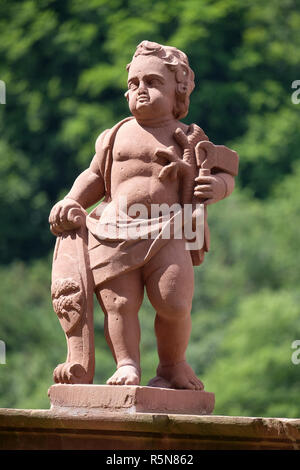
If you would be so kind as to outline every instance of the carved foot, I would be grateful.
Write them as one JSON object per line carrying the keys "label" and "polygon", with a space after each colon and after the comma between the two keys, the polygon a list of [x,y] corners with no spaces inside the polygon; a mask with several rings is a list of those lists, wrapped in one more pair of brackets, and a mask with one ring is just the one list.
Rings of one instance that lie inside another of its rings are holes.
{"label": "carved foot", "polygon": [[53,373],[53,378],[56,383],[76,384],[85,383],[91,383],[86,376],[86,372],[84,368],[81,364],[73,362],[67,362],[58,365],[55,369]]}
{"label": "carved foot", "polygon": [[170,382],[162,377],[157,376],[153,378],[148,382],[147,386],[151,387],[166,388],[173,388]]}
{"label": "carved foot", "polygon": [[157,376],[149,381],[148,386],[157,387],[179,389],[204,390],[204,386],[202,382],[198,379],[196,375],[190,366],[183,360],[182,362],[172,365],[165,366],[159,365],[157,371]]}
{"label": "carved foot", "polygon": [[109,385],[139,385],[140,381],[140,375],[139,371],[135,366],[129,365],[120,366],[110,379],[108,379],[106,383]]}

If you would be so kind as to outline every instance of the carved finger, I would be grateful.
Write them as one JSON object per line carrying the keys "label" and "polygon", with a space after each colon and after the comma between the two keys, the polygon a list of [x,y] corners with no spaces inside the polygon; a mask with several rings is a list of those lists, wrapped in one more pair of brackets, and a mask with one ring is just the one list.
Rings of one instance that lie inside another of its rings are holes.
{"label": "carved finger", "polygon": [[56,206],[53,216],[53,223],[58,223],[59,225],[60,218],[60,214],[62,207],[60,204]]}
{"label": "carved finger", "polygon": [[172,177],[172,174],[174,170],[176,170],[176,174],[175,177],[177,174],[177,164],[174,162],[173,162],[168,165],[162,168],[159,174],[159,180],[161,181],[165,180],[168,176]]}
{"label": "carved finger", "polygon": [[195,186],[194,191],[213,191],[212,188],[212,187],[213,186],[209,185],[202,184],[200,185]]}
{"label": "carved finger", "polygon": [[48,219],[50,224],[53,224],[56,220],[56,214],[57,208],[58,207],[54,206],[51,211],[49,215],[49,219]]}
{"label": "carved finger", "polygon": [[52,208],[49,215],[49,223],[54,223],[56,216],[55,218],[56,210],[56,205],[53,207]]}
{"label": "carved finger", "polygon": [[171,162],[175,162],[179,160],[179,158],[176,153],[174,147],[169,147],[165,149],[157,149],[155,153],[156,156],[164,158]]}
{"label": "carved finger", "polygon": [[212,176],[200,176],[202,175],[195,177],[195,181],[200,183],[209,184],[214,182],[214,177]]}
{"label": "carved finger", "polygon": [[195,191],[194,194],[196,197],[205,198],[212,198],[213,196],[213,192],[211,191]]}
{"label": "carved finger", "polygon": [[170,172],[170,170],[169,166],[162,168],[162,170],[160,172],[158,177],[160,181],[161,181],[165,180]]}
{"label": "carved finger", "polygon": [[50,224],[50,229],[52,233],[56,236],[62,235],[60,234],[63,233],[64,229],[62,228],[60,224],[54,223],[52,224]]}
{"label": "carved finger", "polygon": [[189,143],[188,138],[185,134],[181,128],[177,128],[174,133],[174,137],[177,143],[183,148],[189,147]]}
{"label": "carved finger", "polygon": [[54,236],[58,236],[62,233],[56,229],[57,225],[58,224],[50,224],[50,230]]}
{"label": "carved finger", "polygon": [[204,193],[209,195],[213,195],[214,191],[213,190],[211,187],[204,188],[203,185],[201,185],[194,188],[194,192],[196,193],[197,192]]}
{"label": "carved finger", "polygon": [[63,206],[61,210],[59,216],[61,224],[62,223],[68,222],[67,221],[67,216],[70,209],[71,208],[67,205]]}
{"label": "carved finger", "polygon": [[187,136],[190,137],[192,136],[196,129],[194,124],[190,124],[187,131]]}

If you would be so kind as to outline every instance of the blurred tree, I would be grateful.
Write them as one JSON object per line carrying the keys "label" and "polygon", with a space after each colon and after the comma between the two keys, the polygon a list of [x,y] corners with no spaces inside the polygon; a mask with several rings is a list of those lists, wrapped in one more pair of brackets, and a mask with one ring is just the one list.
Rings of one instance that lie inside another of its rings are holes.
{"label": "blurred tree", "polygon": [[[97,135],[129,113],[123,94],[126,89],[126,65],[130,60],[138,42],[145,39],[177,46],[186,52],[196,75],[196,87],[192,95],[190,112],[185,121],[199,123],[215,143],[224,143],[236,149],[241,157],[238,187],[231,198],[209,208],[212,246],[203,265],[195,269],[196,277],[192,335],[187,358],[206,384],[207,390],[215,391],[217,396],[217,412],[221,414],[299,416],[297,367],[291,363],[291,342],[299,336],[298,306],[299,265],[300,167],[297,161],[300,142],[299,106],[291,103],[291,83],[299,78],[300,42],[300,0],[274,0],[264,3],[257,0],[159,0],[155,1],[119,0],[76,0],[61,2],[57,0],[0,0],[0,79],[7,83],[7,105],[0,105],[0,218],[0,310],[1,314],[0,337],[7,344],[7,364],[0,366],[0,407],[48,407],[46,390],[52,381],[52,370],[66,355],[65,339],[50,303],[50,259],[47,254],[54,248],[54,240],[48,229],[48,214],[53,203],[65,194],[79,172],[89,164]],[[153,376],[157,363],[153,325],[155,313],[146,298],[141,311],[143,385]],[[97,309],[95,316],[96,351],[96,383],[103,383],[112,372],[113,361],[103,336],[103,314]]]}
{"label": "blurred tree", "polygon": [[196,74],[196,88],[192,96],[190,113],[186,121],[199,123],[215,143],[229,143],[242,154],[240,180],[243,187],[248,186],[257,197],[267,197],[273,187],[292,167],[292,162],[297,159],[299,144],[299,109],[291,103],[291,82],[297,78],[300,46],[299,26],[300,22],[299,0],[275,0],[263,5],[258,0],[243,2],[236,0],[202,0],[152,1],[118,0],[108,2],[104,0],[61,2],[57,0],[33,1],[1,0],[0,5],[0,25],[2,33],[0,48],[0,76],[7,84],[7,104],[0,107],[0,125],[2,135],[0,149],[0,172],[2,184],[0,194],[1,238],[0,261],[6,263],[16,258],[26,260],[46,254],[53,243],[47,224],[48,214],[53,203],[65,194],[78,173],[88,165],[94,151],[94,142],[100,132],[128,114],[127,104],[123,96],[126,86],[126,65],[130,60],[138,42],[145,39],[176,45],[187,53]]}
{"label": "blurred tree", "polygon": [[300,337],[299,302],[299,295],[297,291],[288,291],[283,289],[278,292],[264,290],[241,301],[236,317],[227,330],[219,352],[218,360],[205,376],[207,386],[215,392],[217,397],[215,414],[257,416],[298,417],[300,412],[300,407],[298,398],[300,384],[299,367],[291,361],[293,351],[291,347],[294,340]]}

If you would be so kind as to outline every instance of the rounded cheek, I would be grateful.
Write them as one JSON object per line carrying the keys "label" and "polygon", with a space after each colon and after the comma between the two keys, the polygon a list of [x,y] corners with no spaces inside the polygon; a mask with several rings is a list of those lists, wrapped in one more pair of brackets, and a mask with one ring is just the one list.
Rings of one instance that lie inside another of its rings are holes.
{"label": "rounded cheek", "polygon": [[165,110],[165,109],[173,107],[172,106],[172,100],[170,100],[165,96],[159,93],[159,94],[154,94],[152,102],[158,107]]}
{"label": "rounded cheek", "polygon": [[131,111],[136,109],[136,97],[134,95],[130,94],[129,94],[128,98],[128,102],[129,108]]}
{"label": "rounded cheek", "polygon": [[161,99],[163,96],[160,91],[154,88],[150,88],[148,91],[148,93],[150,97],[153,101],[156,100],[154,101]]}

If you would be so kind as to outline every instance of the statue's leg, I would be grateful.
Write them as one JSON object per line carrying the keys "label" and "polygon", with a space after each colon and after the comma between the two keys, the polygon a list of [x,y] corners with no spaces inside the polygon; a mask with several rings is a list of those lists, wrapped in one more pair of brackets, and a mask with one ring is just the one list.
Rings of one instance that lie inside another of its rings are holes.
{"label": "statue's leg", "polygon": [[147,292],[149,299],[156,311],[155,330],[157,341],[158,353],[160,361],[157,371],[157,377],[151,380],[148,385],[161,387],[191,389],[202,389],[203,385],[186,361],[185,355],[191,332],[191,312],[194,287],[194,273],[190,253],[185,248],[185,240],[170,240],[149,262],[144,268],[144,274]]}
{"label": "statue's leg", "polygon": [[96,294],[102,309],[105,315],[105,324],[106,338],[112,352],[117,365],[117,370],[107,382],[109,385],[138,385],[140,382],[140,353],[139,349],[140,337],[140,328],[138,314],[143,298],[144,286],[140,268],[136,269],[104,283],[98,288],[96,288]]}

